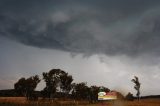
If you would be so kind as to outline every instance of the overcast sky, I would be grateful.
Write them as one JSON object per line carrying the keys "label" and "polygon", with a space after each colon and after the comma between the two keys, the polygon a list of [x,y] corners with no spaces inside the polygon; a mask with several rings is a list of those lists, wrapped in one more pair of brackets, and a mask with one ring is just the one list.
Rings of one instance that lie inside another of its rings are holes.
{"label": "overcast sky", "polygon": [[[74,82],[87,82],[89,86],[94,85],[105,86],[113,90],[117,90],[125,94],[129,92],[136,93],[134,89],[133,90],[134,85],[131,81],[134,75],[138,76],[141,83],[141,89],[142,95],[152,95],[160,94],[160,84],[159,86],[160,78],[160,0],[84,0],[0,0],[0,89],[10,89],[14,87],[14,83],[21,77],[29,77],[37,74],[41,76],[42,72],[47,72],[53,68],[59,68],[74,76]],[[41,82],[36,89],[41,90],[45,86]]]}

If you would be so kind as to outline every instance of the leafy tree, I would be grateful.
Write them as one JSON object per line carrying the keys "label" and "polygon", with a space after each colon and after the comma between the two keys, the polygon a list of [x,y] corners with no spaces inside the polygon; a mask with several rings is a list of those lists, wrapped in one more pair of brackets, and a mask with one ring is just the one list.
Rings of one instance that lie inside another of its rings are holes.
{"label": "leafy tree", "polygon": [[98,98],[98,92],[103,89],[104,92],[108,92],[111,91],[107,88],[103,86],[102,87],[94,86],[96,85],[89,87],[88,88],[87,83],[83,82],[79,83],[73,83],[72,86],[72,97],[75,99],[84,99],[88,100],[92,103],[93,103],[97,102]]}
{"label": "leafy tree", "polygon": [[140,85],[141,85],[137,76],[134,76],[134,79],[130,80],[135,84],[134,88],[137,92],[137,94],[136,94],[138,101],[140,98]]}
{"label": "leafy tree", "polygon": [[46,83],[46,86],[42,92],[42,95],[43,93],[45,97],[46,96],[49,98],[53,98],[55,94],[59,87],[60,91],[61,91],[65,93],[66,94],[68,94],[71,89],[71,84],[73,80],[72,76],[67,73],[64,71],[60,69],[53,69],[48,72],[44,72],[43,74],[43,78]]}
{"label": "leafy tree", "polygon": [[59,75],[61,71],[60,69],[53,69],[48,72],[49,73],[45,72],[43,74],[43,78],[46,83],[46,88],[45,86],[44,91],[49,95],[46,95],[50,98],[52,98],[56,91],[57,90],[58,80],[60,76]]}
{"label": "leafy tree", "polygon": [[83,82],[77,84],[76,83],[72,84],[73,86],[72,94],[74,98],[79,99],[88,99],[90,96],[89,91],[90,93],[90,90],[88,86],[87,87],[87,83]]}
{"label": "leafy tree", "polygon": [[65,94],[69,94],[70,91],[72,87],[71,82],[72,84],[73,79],[71,75],[68,75],[68,73],[62,73],[60,76],[60,87],[63,91]]}
{"label": "leafy tree", "polygon": [[37,75],[33,76],[32,76],[26,79],[25,78],[21,78],[18,80],[19,81],[14,84],[14,88],[17,92],[18,93],[22,95],[27,97],[27,101],[28,100],[34,99],[35,94],[34,96],[34,91],[40,81],[39,76]]}
{"label": "leafy tree", "polygon": [[14,88],[17,93],[22,96],[26,96],[27,91],[26,88],[26,79],[22,77],[22,78],[19,79],[18,82],[17,81],[14,85]]}
{"label": "leafy tree", "polygon": [[90,100],[92,103],[97,101],[98,100],[98,96],[99,88],[101,87],[95,86],[91,86],[90,89]]}

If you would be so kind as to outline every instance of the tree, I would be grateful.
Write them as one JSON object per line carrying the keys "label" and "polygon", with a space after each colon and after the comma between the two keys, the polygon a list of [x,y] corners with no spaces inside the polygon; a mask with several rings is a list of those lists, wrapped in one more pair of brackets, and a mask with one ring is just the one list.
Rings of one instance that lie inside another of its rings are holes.
{"label": "tree", "polygon": [[58,89],[59,88],[61,92],[66,93],[64,94],[68,94],[71,89],[71,84],[73,80],[72,76],[67,73],[64,71],[60,69],[53,69],[48,72],[44,72],[43,74],[43,78],[46,83],[46,86],[42,92],[42,95],[45,94],[43,95],[49,97],[47,98],[52,98],[54,97],[56,92]]}
{"label": "tree", "polygon": [[89,93],[90,95],[89,91],[90,93],[89,89],[90,90],[88,86],[87,87],[87,83],[83,82],[77,84],[76,83],[72,84],[73,86],[72,94],[74,98],[79,99],[89,99],[90,96]]}
{"label": "tree", "polygon": [[134,79],[130,80],[135,84],[134,88],[137,92],[137,94],[136,94],[138,101],[140,98],[140,85],[141,85],[137,76],[134,76]]}
{"label": "tree", "polygon": [[60,86],[61,90],[66,94],[64,95],[68,95],[72,87],[71,84],[73,80],[72,76],[70,75],[67,74],[69,73],[62,73],[60,76]]}
{"label": "tree", "polygon": [[27,91],[26,90],[26,79],[22,77],[22,78],[19,79],[18,82],[17,82],[14,84],[14,88],[17,93],[22,96],[26,96]]}
{"label": "tree", "polygon": [[14,88],[16,91],[18,93],[23,96],[26,96],[27,98],[27,100],[33,100],[35,96],[34,93],[34,91],[40,81],[39,76],[37,75],[33,76],[32,76],[26,79],[25,78],[21,78],[18,80],[19,81],[14,84]]}
{"label": "tree", "polygon": [[99,88],[101,87],[95,86],[91,86],[90,89],[90,102],[94,103],[95,102],[98,100],[98,96]]}
{"label": "tree", "polygon": [[59,74],[61,71],[60,69],[53,69],[48,72],[49,73],[45,72],[43,74],[43,78],[46,83],[46,86],[43,91],[45,91],[47,93],[47,97],[50,98],[52,98],[55,93],[57,89],[58,82]]}

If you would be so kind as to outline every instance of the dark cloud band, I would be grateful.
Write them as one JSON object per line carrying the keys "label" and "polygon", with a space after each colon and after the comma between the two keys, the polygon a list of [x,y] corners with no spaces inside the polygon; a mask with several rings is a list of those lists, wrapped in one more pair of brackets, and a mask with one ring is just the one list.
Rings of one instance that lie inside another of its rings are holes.
{"label": "dark cloud band", "polygon": [[1,1],[0,10],[0,36],[4,36],[22,43],[28,45],[43,48],[57,49],[71,52],[76,53],[82,53],[90,55],[93,54],[122,55],[121,54],[132,56],[146,53],[149,54],[160,54],[160,29],[160,8],[157,7],[160,5],[159,1],[143,0],[134,0],[134,2],[130,0],[123,0],[116,2],[113,0],[108,1],[104,0],[98,2],[94,0],[83,1],[74,0],[59,2],[58,0],[38,1],[25,1],[15,0],[11,1],[5,0],[7,1]]}

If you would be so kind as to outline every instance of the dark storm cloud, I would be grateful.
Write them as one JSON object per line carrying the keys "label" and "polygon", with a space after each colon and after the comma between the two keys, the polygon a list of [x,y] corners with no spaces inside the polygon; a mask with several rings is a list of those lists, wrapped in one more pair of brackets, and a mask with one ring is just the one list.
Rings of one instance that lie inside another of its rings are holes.
{"label": "dark storm cloud", "polygon": [[159,0],[119,0],[120,1],[114,0],[62,0],[29,0],[25,1],[19,0],[0,0],[0,36],[4,36],[22,43],[28,45],[42,48],[46,48],[62,50],[67,51],[74,53],[82,53],[90,55],[93,54],[121,55],[122,54],[131,56],[136,55],[145,54],[159,54],[160,52],[160,7],[159,9],[160,4]]}

